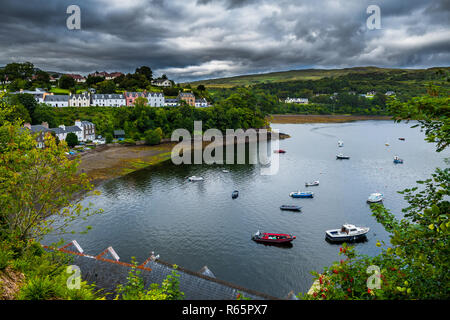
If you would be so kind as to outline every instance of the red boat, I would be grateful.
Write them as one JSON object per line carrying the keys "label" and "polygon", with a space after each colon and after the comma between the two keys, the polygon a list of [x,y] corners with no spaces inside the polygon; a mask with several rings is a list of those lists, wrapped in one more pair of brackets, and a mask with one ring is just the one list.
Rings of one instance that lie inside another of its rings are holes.
{"label": "red boat", "polygon": [[283,154],[287,152],[284,150],[280,149],[278,150],[273,151],[276,153],[283,153]]}
{"label": "red boat", "polygon": [[292,235],[287,234],[267,233],[262,233],[259,231],[254,235],[252,236],[252,240],[257,241],[255,242],[270,243],[279,243],[277,244],[289,243],[295,239],[296,239],[296,237]]}

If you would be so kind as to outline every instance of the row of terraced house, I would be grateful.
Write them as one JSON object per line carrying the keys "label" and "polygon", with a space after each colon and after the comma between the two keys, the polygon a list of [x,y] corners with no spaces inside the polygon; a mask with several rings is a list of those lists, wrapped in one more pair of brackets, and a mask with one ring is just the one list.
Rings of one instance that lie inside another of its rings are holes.
{"label": "row of terraced house", "polygon": [[148,106],[157,107],[178,106],[182,101],[194,107],[206,107],[210,106],[207,100],[203,98],[197,99],[192,92],[180,92],[176,99],[166,99],[163,93],[145,92],[125,92],[122,94],[93,94],[89,92],[79,93],[81,94],[56,95],[43,91],[38,90],[36,91],[27,91],[15,92],[18,93],[28,93],[33,95],[38,103],[43,103],[55,107],[88,107],[92,106],[105,107],[111,107],[134,106],[135,102],[137,98],[144,98],[146,101]]}

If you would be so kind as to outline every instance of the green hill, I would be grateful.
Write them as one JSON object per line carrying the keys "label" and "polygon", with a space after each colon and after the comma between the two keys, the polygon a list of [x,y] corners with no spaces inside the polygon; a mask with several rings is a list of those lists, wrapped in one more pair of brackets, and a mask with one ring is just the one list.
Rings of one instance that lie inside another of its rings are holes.
{"label": "green hill", "polygon": [[[326,77],[337,77],[349,74],[365,74],[369,73],[374,74],[378,73],[383,74],[403,74],[408,77],[408,74],[423,73],[436,68],[426,69],[403,69],[369,67],[359,67],[339,69],[315,69],[293,70],[289,71],[268,73],[237,76],[233,77],[212,79],[196,81],[190,83],[191,86],[197,86],[202,84],[210,88],[228,88],[238,86],[246,86],[265,83],[284,82],[300,80],[317,80]],[[445,67],[439,69],[450,69]]]}

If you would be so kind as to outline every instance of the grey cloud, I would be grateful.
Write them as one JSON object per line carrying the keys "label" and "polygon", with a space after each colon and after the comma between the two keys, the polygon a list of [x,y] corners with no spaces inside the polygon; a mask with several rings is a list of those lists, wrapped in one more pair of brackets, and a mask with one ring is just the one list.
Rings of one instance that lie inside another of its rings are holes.
{"label": "grey cloud", "polygon": [[[177,81],[181,81],[258,72],[295,69],[303,66],[314,67],[347,67],[365,65],[374,65],[390,67],[428,67],[442,65],[448,66],[450,61],[450,10],[448,1],[420,1],[318,0],[279,1],[259,0],[140,0],[129,1],[109,0],[32,0],[26,1],[2,0],[0,15],[0,65],[16,61],[29,61],[41,68],[54,71],[86,73],[99,70],[130,72],[140,65],[149,65],[160,74],[164,72]],[[66,28],[66,7],[77,3],[82,9],[82,31],[71,31]],[[366,7],[372,3],[381,6],[382,30],[369,31],[366,27]]]}

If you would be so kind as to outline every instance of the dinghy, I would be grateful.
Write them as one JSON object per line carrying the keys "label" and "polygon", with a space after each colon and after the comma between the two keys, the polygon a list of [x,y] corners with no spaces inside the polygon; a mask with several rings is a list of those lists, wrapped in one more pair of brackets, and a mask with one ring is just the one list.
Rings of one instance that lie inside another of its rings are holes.
{"label": "dinghy", "polygon": [[281,211],[282,210],[289,211],[301,211],[301,207],[300,206],[292,205],[284,205],[280,206]]}
{"label": "dinghy", "polygon": [[202,177],[192,176],[187,179],[192,182],[197,181],[203,181],[203,178]]}
{"label": "dinghy", "polygon": [[319,181],[314,181],[312,182],[306,182],[305,185],[306,187],[313,186],[319,186]]}
{"label": "dinghy", "polygon": [[299,191],[295,192],[291,192],[290,195],[293,198],[313,198],[314,193],[312,192],[302,192]]}
{"label": "dinghy", "polygon": [[286,151],[281,149],[277,150],[274,150],[274,153],[279,153],[283,154],[287,152]]}
{"label": "dinghy", "polygon": [[383,200],[383,194],[379,193],[374,193],[370,195],[367,201],[369,203],[375,203],[382,202]]}
{"label": "dinghy", "polygon": [[235,190],[236,191],[233,191],[232,195],[232,199],[236,199],[239,195],[239,191]]}
{"label": "dinghy", "polygon": [[350,157],[348,156],[346,156],[341,153],[337,155],[336,158],[337,159],[350,159]]}
{"label": "dinghy", "polygon": [[369,232],[370,228],[366,227],[357,227],[354,225],[349,224],[345,224],[339,229],[326,230],[326,239],[332,242],[348,242],[357,241],[365,238],[367,233]]}
{"label": "dinghy", "polygon": [[267,233],[262,233],[259,231],[252,236],[252,240],[263,243],[284,244],[290,243],[292,241],[297,238],[295,236],[288,234]]}

